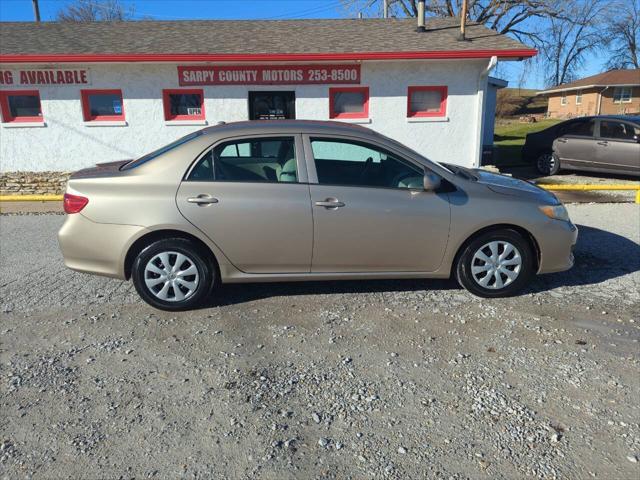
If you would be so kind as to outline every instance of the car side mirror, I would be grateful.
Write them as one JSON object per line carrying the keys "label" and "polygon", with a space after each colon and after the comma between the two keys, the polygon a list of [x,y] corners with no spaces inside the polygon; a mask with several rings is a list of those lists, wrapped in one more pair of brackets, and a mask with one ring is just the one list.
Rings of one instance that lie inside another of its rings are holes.
{"label": "car side mirror", "polygon": [[441,185],[442,180],[440,176],[430,171],[426,170],[424,176],[424,191],[435,191],[439,189]]}

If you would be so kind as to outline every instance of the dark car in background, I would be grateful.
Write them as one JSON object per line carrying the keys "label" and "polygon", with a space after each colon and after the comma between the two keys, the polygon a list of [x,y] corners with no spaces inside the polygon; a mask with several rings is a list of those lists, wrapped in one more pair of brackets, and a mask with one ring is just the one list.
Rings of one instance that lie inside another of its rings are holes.
{"label": "dark car in background", "polygon": [[593,116],[576,118],[557,124],[539,132],[527,134],[522,153],[523,159],[534,164],[539,172],[544,175],[555,175],[560,169],[579,170],[626,175],[640,176],[640,116]]}

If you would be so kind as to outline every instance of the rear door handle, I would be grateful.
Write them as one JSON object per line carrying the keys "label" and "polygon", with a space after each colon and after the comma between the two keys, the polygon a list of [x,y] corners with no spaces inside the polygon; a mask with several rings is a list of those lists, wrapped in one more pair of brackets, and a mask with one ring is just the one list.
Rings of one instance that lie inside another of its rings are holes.
{"label": "rear door handle", "polygon": [[218,203],[218,199],[205,194],[201,194],[196,197],[191,197],[187,199],[187,202],[192,203],[194,203],[200,205],[205,205]]}
{"label": "rear door handle", "polygon": [[327,209],[334,209],[345,206],[345,203],[340,201],[335,198],[328,198],[323,201],[316,201],[315,204],[317,206],[323,207]]}
{"label": "rear door handle", "polygon": [[607,146],[608,146],[608,141],[601,141],[597,142],[598,145]]}

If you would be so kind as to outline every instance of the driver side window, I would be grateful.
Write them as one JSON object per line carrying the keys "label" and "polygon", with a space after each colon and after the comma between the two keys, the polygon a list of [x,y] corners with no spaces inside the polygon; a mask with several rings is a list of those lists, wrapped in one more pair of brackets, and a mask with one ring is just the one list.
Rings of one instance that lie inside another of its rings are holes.
{"label": "driver side window", "polygon": [[319,184],[387,188],[423,188],[423,180],[424,174],[420,167],[414,165],[383,149],[364,143],[353,141],[318,138],[312,138],[311,143]]}

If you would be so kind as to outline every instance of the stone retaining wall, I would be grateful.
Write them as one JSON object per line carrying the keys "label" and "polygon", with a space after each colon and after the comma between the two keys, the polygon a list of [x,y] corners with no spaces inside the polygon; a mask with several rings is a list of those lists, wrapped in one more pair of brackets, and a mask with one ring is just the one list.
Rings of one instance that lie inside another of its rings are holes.
{"label": "stone retaining wall", "polygon": [[64,193],[67,181],[71,172],[57,172],[50,171],[46,172],[4,172],[0,174],[0,195],[55,194],[60,194]]}

